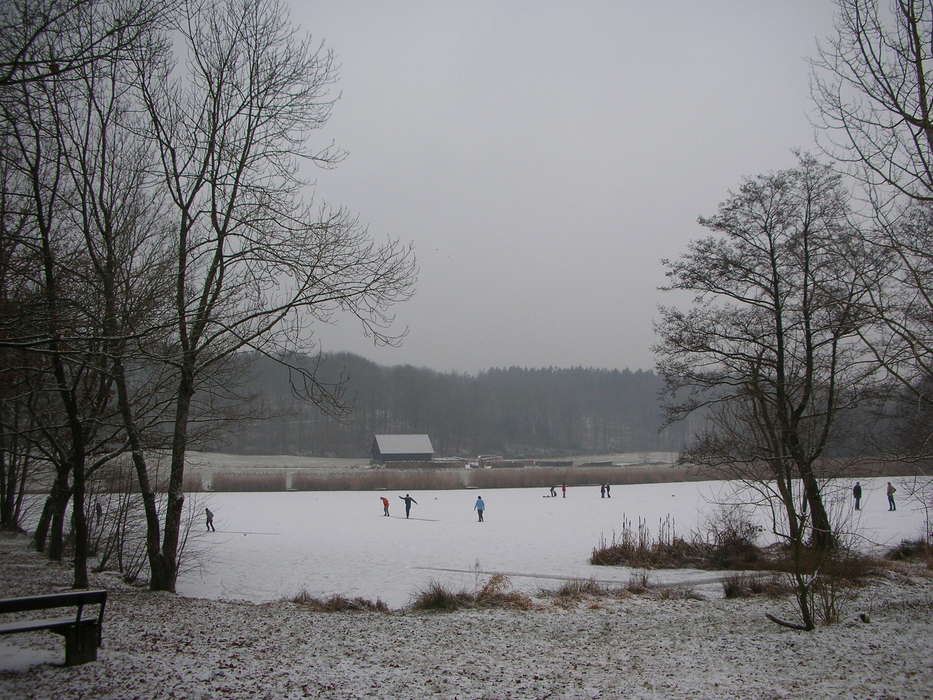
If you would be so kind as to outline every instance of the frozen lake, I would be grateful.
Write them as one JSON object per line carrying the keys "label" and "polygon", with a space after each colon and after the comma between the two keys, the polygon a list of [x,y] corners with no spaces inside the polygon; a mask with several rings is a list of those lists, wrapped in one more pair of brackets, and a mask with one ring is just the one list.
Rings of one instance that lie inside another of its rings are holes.
{"label": "frozen lake", "polygon": [[[608,541],[626,517],[634,523],[643,517],[654,534],[660,521],[670,515],[679,535],[687,536],[717,510],[716,501],[725,500],[734,487],[728,482],[684,482],[613,487],[611,499],[600,499],[599,487],[568,487],[567,498],[544,498],[545,488],[411,492],[416,501],[408,521],[398,492],[317,492],[192,494],[202,511],[206,504],[215,514],[216,533],[203,533],[204,519],[199,517],[191,543],[198,565],[181,573],[177,587],[179,594],[205,598],[265,601],[291,596],[303,590],[318,597],[337,593],[350,597],[380,598],[391,607],[402,607],[433,578],[453,588],[475,588],[478,572],[507,572],[516,588],[530,592],[557,587],[567,578],[592,578],[606,582],[629,583],[631,569],[588,565],[588,557],[603,535]],[[902,497],[896,512],[888,512],[884,493],[885,479],[861,479],[864,491],[862,512],[851,512],[850,482],[845,482],[828,498],[832,513],[848,520],[847,531],[859,533],[862,548],[892,544],[922,535],[922,516]],[[720,577],[722,572],[654,571],[653,582],[699,581]],[[478,523],[472,506],[480,494],[486,503],[485,523]],[[380,499],[384,495],[390,499],[392,518],[383,517]]]}

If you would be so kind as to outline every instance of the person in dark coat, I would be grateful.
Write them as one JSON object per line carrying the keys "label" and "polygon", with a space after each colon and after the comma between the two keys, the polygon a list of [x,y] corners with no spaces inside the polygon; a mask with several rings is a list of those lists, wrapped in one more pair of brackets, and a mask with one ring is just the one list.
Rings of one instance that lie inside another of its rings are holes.
{"label": "person in dark coat", "polygon": [[214,515],[209,508],[205,508],[206,526],[207,530],[212,532],[216,531],[213,523],[213,519]]}
{"label": "person in dark coat", "polygon": [[611,486],[608,482],[605,485],[605,490],[606,496],[607,498],[611,498],[611,491],[610,493]]}
{"label": "person in dark coat", "polygon": [[605,498],[605,484],[601,484],[600,489],[601,498]]}
{"label": "person in dark coat", "polygon": [[892,482],[887,482],[887,489],[886,489],[889,506],[889,511],[896,511],[896,507],[894,495],[897,489],[890,483]]}
{"label": "person in dark coat", "polygon": [[853,488],[853,495],[855,502],[855,510],[860,510],[860,500],[862,496],[862,489],[859,482],[856,482]]}
{"label": "person in dark coat", "polygon": [[412,502],[413,503],[417,504],[417,501],[408,494],[406,494],[405,497],[398,497],[405,502],[405,507],[406,519],[409,518],[411,506]]}

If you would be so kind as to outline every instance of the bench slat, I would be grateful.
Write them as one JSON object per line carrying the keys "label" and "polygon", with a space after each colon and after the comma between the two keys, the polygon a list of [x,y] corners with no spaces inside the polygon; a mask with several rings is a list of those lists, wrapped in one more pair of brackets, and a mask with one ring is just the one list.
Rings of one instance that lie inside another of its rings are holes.
{"label": "bench slat", "polygon": [[[49,629],[66,628],[74,626],[77,622],[74,616],[40,619],[21,620],[0,624],[0,635]],[[97,615],[84,614],[81,620],[81,624],[97,624],[98,620]]]}
{"label": "bench slat", "polygon": [[92,591],[77,591],[4,599],[0,599],[0,613],[5,613],[73,606],[81,605],[104,604],[106,600],[107,590],[94,590]]}

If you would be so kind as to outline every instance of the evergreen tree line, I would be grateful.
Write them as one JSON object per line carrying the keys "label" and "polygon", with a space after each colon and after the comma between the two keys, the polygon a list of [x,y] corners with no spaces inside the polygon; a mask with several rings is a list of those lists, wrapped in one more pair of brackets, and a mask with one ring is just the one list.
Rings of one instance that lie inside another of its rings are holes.
{"label": "evergreen tree line", "polygon": [[253,358],[252,373],[241,390],[252,399],[256,420],[237,427],[236,431],[211,440],[208,448],[219,451],[260,454],[306,454],[340,457],[368,456],[374,434],[427,433],[438,456],[468,456],[480,454],[535,457],[649,450],[679,450],[683,445],[685,424],[665,427],[658,396],[662,381],[651,371],[582,368],[495,368],[475,375],[439,372],[407,365],[385,367],[346,352],[313,357],[295,356],[287,359],[292,367],[317,366],[316,375],[320,381],[340,387],[347,411],[335,416],[297,397],[282,364],[262,357]]}

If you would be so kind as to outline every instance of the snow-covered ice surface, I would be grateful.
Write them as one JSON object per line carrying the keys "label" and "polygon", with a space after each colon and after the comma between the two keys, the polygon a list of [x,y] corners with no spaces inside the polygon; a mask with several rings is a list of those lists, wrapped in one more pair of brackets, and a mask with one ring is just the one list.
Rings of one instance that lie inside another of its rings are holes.
{"label": "snow-covered ice surface", "polygon": [[[546,489],[509,489],[411,492],[417,503],[406,521],[400,492],[198,493],[198,508],[209,506],[215,514],[216,533],[203,533],[204,517],[198,517],[189,560],[198,564],[184,571],[178,582],[179,593],[194,597],[261,602],[290,597],[303,590],[318,597],[336,593],[350,597],[379,598],[394,609],[403,606],[432,579],[452,588],[475,588],[480,573],[508,573],[515,588],[529,592],[558,587],[564,578],[591,578],[608,583],[628,584],[632,574],[630,569],[588,565],[590,552],[603,536],[607,541],[620,530],[623,516],[636,525],[641,517],[654,535],[668,515],[679,535],[687,536],[717,511],[716,502],[733,499],[734,485],[726,482],[680,482],[613,487],[610,499],[600,499],[599,487],[571,487],[565,497],[545,498]],[[859,533],[859,546],[867,549],[922,535],[922,518],[903,498],[898,511],[888,513],[883,479],[863,479],[863,511],[852,512],[849,482],[827,492],[831,513],[847,520],[846,530]],[[653,571],[650,577],[655,584],[689,582],[701,593],[722,587],[701,582],[719,579],[721,572]],[[472,506],[479,494],[486,502],[485,523],[478,523]],[[389,497],[391,518],[383,518],[380,496]],[[767,542],[769,523],[763,519],[763,542]]]}

